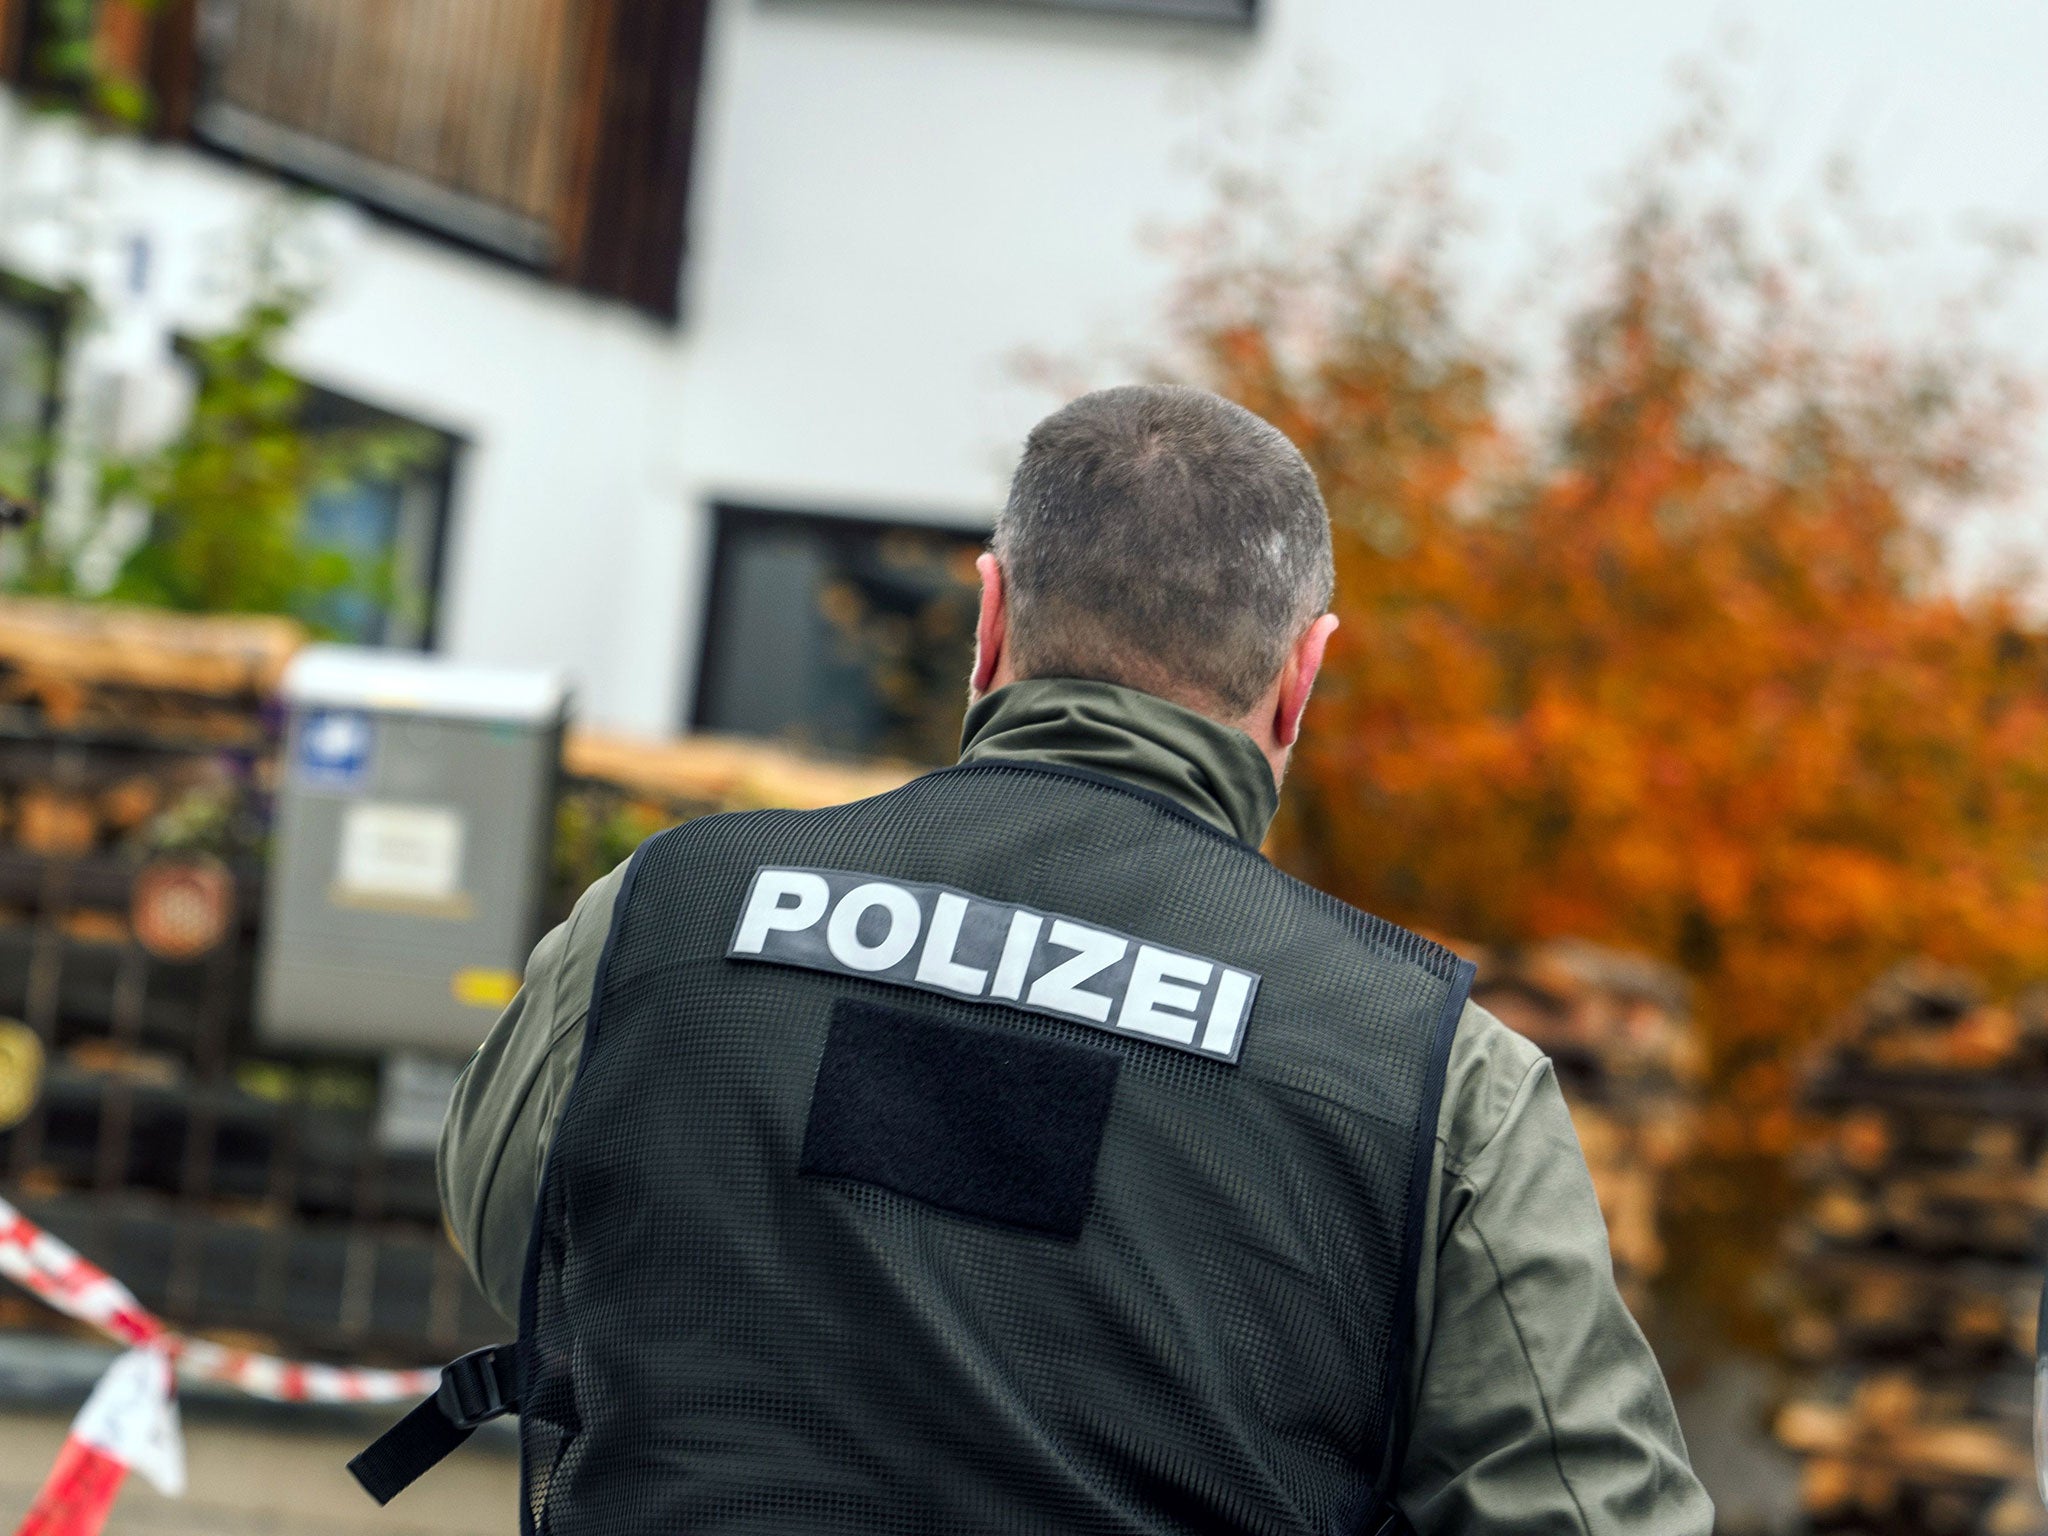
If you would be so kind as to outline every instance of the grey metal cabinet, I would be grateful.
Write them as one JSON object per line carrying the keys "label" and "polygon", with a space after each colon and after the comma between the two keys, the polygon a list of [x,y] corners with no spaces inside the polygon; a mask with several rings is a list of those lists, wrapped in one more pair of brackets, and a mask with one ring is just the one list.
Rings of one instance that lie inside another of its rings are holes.
{"label": "grey metal cabinet", "polygon": [[569,708],[568,688],[555,674],[464,666],[414,654],[318,645],[295,657],[283,683],[289,718],[280,778],[257,996],[258,1033],[269,1044],[461,1058],[472,1050],[513,992],[537,927],[549,860],[560,739]]}

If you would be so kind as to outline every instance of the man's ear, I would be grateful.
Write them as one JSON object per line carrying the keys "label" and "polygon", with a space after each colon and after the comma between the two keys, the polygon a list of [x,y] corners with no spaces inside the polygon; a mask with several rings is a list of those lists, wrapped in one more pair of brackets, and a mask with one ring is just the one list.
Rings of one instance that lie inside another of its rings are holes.
{"label": "man's ear", "polygon": [[978,698],[989,691],[1002,661],[1007,632],[1006,595],[1002,568],[992,553],[983,552],[975,563],[982,583],[976,633],[976,655],[970,686],[971,697]]}
{"label": "man's ear", "polygon": [[1340,623],[1337,615],[1326,613],[1314,622],[1295,645],[1283,669],[1273,723],[1274,736],[1280,748],[1291,748],[1298,739],[1301,720],[1323,661],[1327,644]]}

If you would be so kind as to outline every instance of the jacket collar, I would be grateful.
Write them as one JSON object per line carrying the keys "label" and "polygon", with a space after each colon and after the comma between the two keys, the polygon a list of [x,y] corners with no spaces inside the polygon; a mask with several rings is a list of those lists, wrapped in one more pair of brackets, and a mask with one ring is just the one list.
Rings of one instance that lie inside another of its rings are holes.
{"label": "jacket collar", "polygon": [[1163,699],[1120,685],[1080,679],[1047,678],[1018,681],[981,698],[969,708],[964,725],[961,762],[1027,760],[1104,773],[1167,797],[1195,815],[1255,847],[1260,844],[1277,809],[1278,792],[1266,757],[1246,733]]}

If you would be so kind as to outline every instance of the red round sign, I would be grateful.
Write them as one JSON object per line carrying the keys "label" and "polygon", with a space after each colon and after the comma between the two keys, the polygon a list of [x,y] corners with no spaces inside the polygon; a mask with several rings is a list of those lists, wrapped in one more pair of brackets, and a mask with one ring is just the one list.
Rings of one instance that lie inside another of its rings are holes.
{"label": "red round sign", "polygon": [[209,953],[225,938],[233,909],[234,885],[232,874],[221,861],[208,855],[176,855],[155,859],[137,874],[132,890],[131,913],[135,939],[153,956],[168,961],[189,961]]}

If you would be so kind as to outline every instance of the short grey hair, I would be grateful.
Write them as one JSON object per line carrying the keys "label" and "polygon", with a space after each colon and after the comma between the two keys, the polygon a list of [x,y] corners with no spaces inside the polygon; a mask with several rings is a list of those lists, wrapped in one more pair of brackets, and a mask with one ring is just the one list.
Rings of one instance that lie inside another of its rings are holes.
{"label": "short grey hair", "polygon": [[1331,602],[1334,568],[1327,510],[1307,461],[1280,431],[1251,412],[1204,389],[1129,385],[1084,395],[1040,422],[1030,434],[990,545],[1006,577],[1009,652],[1018,675],[1082,677],[1133,686],[1214,713],[1241,716],[1252,708],[1279,675],[1291,646]]}

